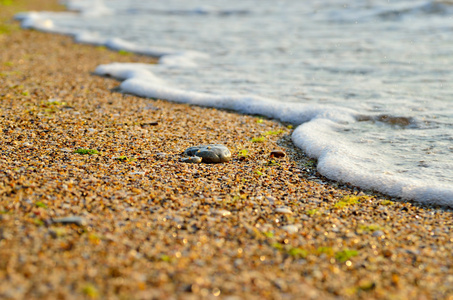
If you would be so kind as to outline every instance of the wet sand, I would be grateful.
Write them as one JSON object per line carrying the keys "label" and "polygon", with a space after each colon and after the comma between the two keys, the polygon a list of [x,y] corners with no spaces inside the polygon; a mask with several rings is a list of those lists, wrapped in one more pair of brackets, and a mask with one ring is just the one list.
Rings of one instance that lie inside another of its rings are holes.
{"label": "wet sand", "polygon": [[[214,299],[326,299],[330,298],[453,299],[453,220],[451,211],[441,208],[416,205],[329,181],[317,174],[314,163],[290,143],[291,126],[256,116],[245,116],[230,112],[141,98],[120,93],[117,81],[91,75],[97,65],[112,62],[156,62],[152,58],[125,53],[119,54],[102,48],[75,44],[69,37],[22,30],[10,18],[16,9],[63,9],[50,0],[42,1],[21,0],[0,8],[0,130],[0,299]],[[225,144],[233,152],[233,160],[223,164],[189,164],[181,162],[183,150],[191,146],[209,143]],[[284,158],[269,157],[270,152],[276,148],[287,153]],[[97,150],[93,155],[74,153],[80,148]]]}

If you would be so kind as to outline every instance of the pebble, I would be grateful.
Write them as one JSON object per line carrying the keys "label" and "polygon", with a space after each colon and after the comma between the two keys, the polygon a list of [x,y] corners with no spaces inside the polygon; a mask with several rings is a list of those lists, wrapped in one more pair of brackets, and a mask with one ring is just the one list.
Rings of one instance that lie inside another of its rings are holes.
{"label": "pebble", "polygon": [[275,203],[276,199],[274,198],[275,197],[269,196],[264,197],[268,200],[271,205],[273,205]]}
{"label": "pebble", "polygon": [[202,158],[200,157],[194,156],[190,156],[192,157],[184,158],[181,160],[182,162],[191,163],[200,163],[202,162]]}
{"label": "pebble", "polygon": [[228,162],[231,158],[231,152],[226,146],[218,144],[210,144],[208,145],[202,145],[198,146],[190,147],[184,151],[184,154],[191,156],[196,156],[202,158],[202,162],[207,163],[217,163]]}
{"label": "pebble", "polygon": [[214,210],[216,211],[212,211],[212,214],[221,216],[225,217],[227,216],[231,216],[231,212],[226,210]]}
{"label": "pebble", "polygon": [[372,236],[376,237],[380,237],[385,235],[383,231],[382,230],[378,230],[378,231],[373,232]]}
{"label": "pebble", "polygon": [[275,212],[275,213],[284,214],[291,214],[293,213],[289,208],[285,207],[280,207],[276,209]]}
{"label": "pebble", "polygon": [[285,225],[287,226],[283,226],[282,229],[291,234],[297,233],[299,231],[299,227],[296,225]]}
{"label": "pebble", "polygon": [[83,226],[86,225],[86,222],[84,218],[77,216],[70,216],[68,217],[67,217],[56,219],[53,220],[53,223],[68,224],[74,224],[79,226]]}
{"label": "pebble", "polygon": [[274,228],[273,228],[272,224],[266,223],[264,225],[263,223],[260,227],[260,230],[264,232],[267,231],[273,231]]}
{"label": "pebble", "polygon": [[132,175],[145,175],[146,173],[147,172],[138,171],[136,172],[132,172],[128,174]]}
{"label": "pebble", "polygon": [[272,150],[270,154],[271,157],[280,158],[282,158],[286,156],[285,152],[281,150]]}
{"label": "pebble", "polygon": [[160,152],[158,153],[156,153],[155,156],[156,159],[162,159],[166,157],[167,155],[166,153]]}
{"label": "pebble", "polygon": [[8,221],[10,217],[8,215],[4,214],[0,214],[0,221]]}
{"label": "pebble", "polygon": [[159,124],[156,120],[155,122],[145,122],[140,124],[140,126],[144,127],[145,126],[157,126]]}

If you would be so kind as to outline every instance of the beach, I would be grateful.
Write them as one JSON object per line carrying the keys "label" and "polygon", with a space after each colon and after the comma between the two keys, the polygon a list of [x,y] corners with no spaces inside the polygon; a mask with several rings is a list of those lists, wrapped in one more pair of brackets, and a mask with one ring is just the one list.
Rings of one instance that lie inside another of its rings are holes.
{"label": "beach", "polygon": [[[451,209],[407,202],[327,180],[316,172],[316,163],[291,144],[292,126],[258,116],[242,115],[228,111],[142,98],[121,93],[116,80],[92,75],[98,65],[114,62],[156,63],[155,58],[74,43],[70,37],[23,30],[12,19],[17,10],[63,10],[53,1],[3,1],[0,5],[0,118],[1,137],[0,178],[0,298],[9,299],[322,299],[336,298],[379,299],[453,299],[453,221]],[[232,153],[232,161],[220,164],[191,164],[181,162],[185,148],[202,144],[224,144]],[[284,150],[286,157],[269,157],[272,150]],[[84,155],[80,149],[97,151]]]}

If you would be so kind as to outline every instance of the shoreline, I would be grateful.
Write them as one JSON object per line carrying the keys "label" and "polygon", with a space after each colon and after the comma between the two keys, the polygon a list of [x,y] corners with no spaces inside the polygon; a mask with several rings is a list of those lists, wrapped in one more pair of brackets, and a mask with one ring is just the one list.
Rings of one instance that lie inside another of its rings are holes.
{"label": "shoreline", "polygon": [[[0,296],[11,299],[52,297],[68,298],[176,298],[225,297],[278,299],[288,297],[325,298],[447,298],[453,296],[451,213],[446,209],[392,201],[383,196],[329,182],[318,176],[310,160],[290,145],[289,129],[278,122],[219,110],[141,98],[114,92],[119,82],[91,75],[97,65],[113,61],[153,63],[154,59],[138,55],[114,53],[103,48],[76,44],[69,37],[16,29],[0,36],[0,42],[8,48],[0,55],[0,89],[3,138],[0,168],[2,180],[0,204]],[[181,163],[181,152],[191,146],[205,143],[223,143],[232,150],[233,159],[230,163],[214,165]],[[72,153],[79,147],[97,149],[101,154],[88,156]],[[269,152],[275,149],[284,150],[288,155],[281,159],[269,159]],[[64,224],[60,219],[77,215],[79,222]],[[44,1],[38,5],[53,5],[54,1]],[[264,142],[251,142],[261,136]],[[126,155],[126,160],[115,159]]]}
{"label": "shoreline", "polygon": [[[368,190],[399,199],[417,202],[423,205],[441,206],[452,208],[453,190],[447,185],[429,176],[423,180],[416,175],[412,176],[408,169],[394,169],[390,165],[399,165],[399,162],[392,162],[384,158],[382,162],[378,159],[374,161],[373,157],[379,157],[378,153],[374,154],[369,147],[362,148],[349,142],[339,143],[336,137],[336,130],[325,124],[323,119],[332,120],[347,131],[348,124],[355,122],[359,112],[340,107],[324,107],[310,104],[284,105],[284,109],[279,101],[261,97],[257,94],[251,94],[245,97],[225,94],[213,94],[181,89],[166,84],[164,80],[154,74],[153,65],[112,63],[99,65],[94,69],[94,74],[118,79],[122,81],[118,89],[125,93],[152,99],[164,99],[171,102],[191,104],[233,111],[248,115],[260,114],[266,117],[282,122],[289,122],[296,127],[292,134],[293,144],[318,161],[317,171],[331,180],[358,187],[363,190]],[[197,63],[193,59],[205,54],[183,50],[179,51],[145,46],[117,38],[102,38],[89,32],[54,27],[53,22],[47,19],[46,15],[24,13],[18,17],[27,28],[32,28],[45,32],[73,36],[76,43],[98,45],[125,54],[132,53],[143,54],[158,58],[158,65],[182,65],[195,67]],[[385,161],[390,164],[383,169],[375,169]],[[422,169],[414,172],[419,175],[426,174]],[[85,9],[82,4],[79,14],[85,14]],[[378,118],[370,115],[370,120]],[[324,133],[320,128],[328,129]],[[97,10],[91,11],[95,16]],[[321,121],[316,119],[321,115]]]}

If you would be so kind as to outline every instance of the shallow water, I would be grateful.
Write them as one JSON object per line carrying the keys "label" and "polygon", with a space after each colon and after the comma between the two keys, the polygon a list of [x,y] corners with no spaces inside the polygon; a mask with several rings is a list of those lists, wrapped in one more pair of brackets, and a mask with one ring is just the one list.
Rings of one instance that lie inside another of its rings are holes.
{"label": "shallow water", "polygon": [[132,0],[76,1],[68,2],[69,8],[78,9],[81,13],[42,14],[29,18],[31,26],[44,30],[74,34],[79,41],[106,45],[113,48],[162,56],[158,66],[114,65],[100,66],[96,72],[127,79],[122,85],[123,90],[144,96],[165,98],[169,100],[234,109],[240,112],[262,114],[300,125],[293,134],[293,142],[319,161],[318,170],[326,177],[409,199],[453,206],[453,70],[453,1],[346,1],[326,0],[312,1],[228,0],[203,1],[191,0]]}

